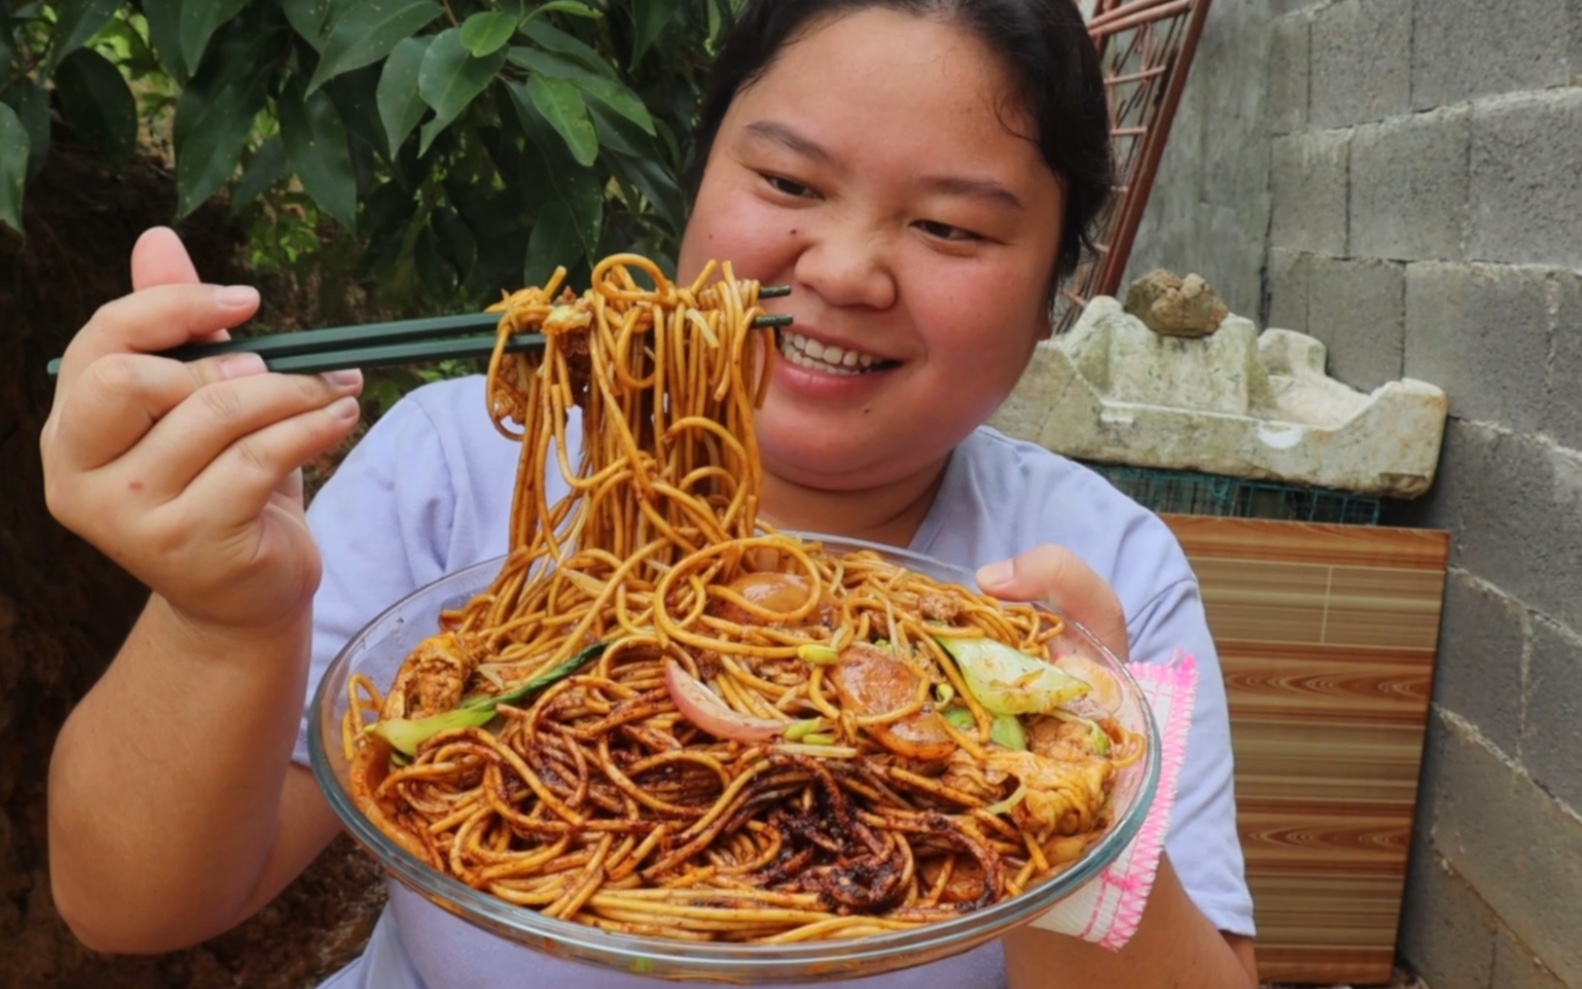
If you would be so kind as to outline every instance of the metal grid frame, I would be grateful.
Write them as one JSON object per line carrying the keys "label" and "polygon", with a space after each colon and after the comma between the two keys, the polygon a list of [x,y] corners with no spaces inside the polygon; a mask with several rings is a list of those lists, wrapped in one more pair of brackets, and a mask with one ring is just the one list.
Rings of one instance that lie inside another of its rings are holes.
{"label": "metal grid frame", "polygon": [[1056,332],[1068,329],[1091,298],[1115,294],[1119,288],[1207,16],[1210,0],[1094,0],[1087,27],[1100,53],[1108,102],[1118,185],[1097,222],[1096,256],[1085,260],[1060,294],[1065,303],[1056,314]]}

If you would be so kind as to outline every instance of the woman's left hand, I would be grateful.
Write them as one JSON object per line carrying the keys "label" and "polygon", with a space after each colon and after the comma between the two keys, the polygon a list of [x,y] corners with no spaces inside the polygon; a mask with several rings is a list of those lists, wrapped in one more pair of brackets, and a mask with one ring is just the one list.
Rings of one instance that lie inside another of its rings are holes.
{"label": "woman's left hand", "polygon": [[1108,583],[1072,552],[1060,546],[1048,544],[1026,552],[1010,560],[989,564],[979,569],[977,579],[982,590],[1004,600],[1044,602],[1089,631],[1123,662],[1129,660],[1129,638],[1124,610],[1118,597]]}

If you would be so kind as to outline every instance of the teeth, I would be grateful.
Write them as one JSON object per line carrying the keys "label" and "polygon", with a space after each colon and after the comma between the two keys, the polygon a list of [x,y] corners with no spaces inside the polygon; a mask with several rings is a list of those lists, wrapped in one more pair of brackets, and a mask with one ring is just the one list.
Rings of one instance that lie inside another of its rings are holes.
{"label": "teeth", "polygon": [[879,360],[871,355],[849,350],[833,345],[827,345],[786,329],[781,335],[781,352],[790,362],[799,366],[841,376],[856,375],[868,369]]}

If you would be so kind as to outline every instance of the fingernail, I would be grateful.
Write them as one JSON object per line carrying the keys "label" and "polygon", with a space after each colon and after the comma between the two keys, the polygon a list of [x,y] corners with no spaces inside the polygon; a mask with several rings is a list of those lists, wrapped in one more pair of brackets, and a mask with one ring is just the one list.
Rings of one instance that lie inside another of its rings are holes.
{"label": "fingernail", "polygon": [[326,411],[334,418],[341,420],[350,420],[358,418],[360,414],[360,410],[357,400],[349,395],[336,400],[326,407]]}
{"label": "fingernail", "polygon": [[217,305],[223,308],[243,308],[257,305],[260,297],[258,292],[253,286],[236,285],[217,288],[214,295]]}
{"label": "fingernail", "polygon": [[363,381],[363,376],[361,371],[357,369],[345,369],[322,373],[321,377],[328,383],[337,388],[348,390],[360,388]]}
{"label": "fingernail", "polygon": [[250,352],[240,352],[235,354],[223,355],[214,359],[216,367],[222,379],[238,378],[267,372],[266,363],[260,355]]}
{"label": "fingernail", "polygon": [[1005,585],[1013,579],[1015,570],[1012,561],[1007,560],[989,564],[979,568],[976,575],[977,581],[981,588],[987,590]]}

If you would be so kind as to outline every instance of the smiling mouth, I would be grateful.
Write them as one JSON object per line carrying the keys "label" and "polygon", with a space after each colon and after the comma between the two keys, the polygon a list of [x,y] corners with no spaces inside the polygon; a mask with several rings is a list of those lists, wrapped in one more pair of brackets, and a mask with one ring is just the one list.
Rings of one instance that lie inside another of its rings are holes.
{"label": "smiling mouth", "polygon": [[779,351],[784,358],[796,366],[836,376],[854,376],[897,366],[899,362],[833,345],[823,344],[786,328],[779,333]]}

